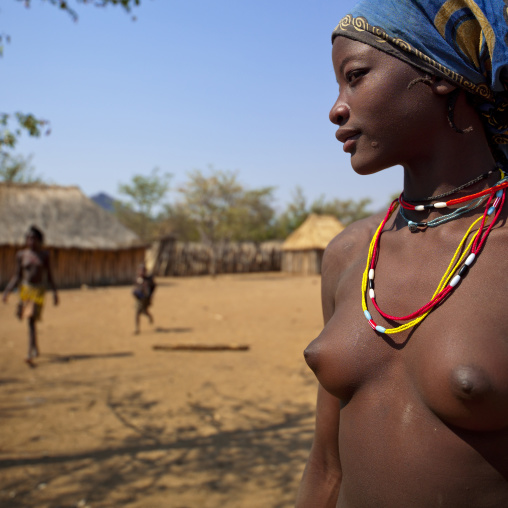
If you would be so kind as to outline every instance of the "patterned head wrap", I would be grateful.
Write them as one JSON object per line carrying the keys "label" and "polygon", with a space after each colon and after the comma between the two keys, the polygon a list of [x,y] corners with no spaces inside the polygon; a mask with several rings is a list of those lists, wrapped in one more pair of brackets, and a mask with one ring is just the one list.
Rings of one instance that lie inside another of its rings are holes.
{"label": "patterned head wrap", "polygon": [[426,72],[444,78],[471,93],[476,107],[482,116],[491,147],[495,151],[499,148],[508,158],[508,0],[363,0],[347,15],[340,22],[332,34],[332,43],[336,36],[344,36],[370,45],[402,60]]}

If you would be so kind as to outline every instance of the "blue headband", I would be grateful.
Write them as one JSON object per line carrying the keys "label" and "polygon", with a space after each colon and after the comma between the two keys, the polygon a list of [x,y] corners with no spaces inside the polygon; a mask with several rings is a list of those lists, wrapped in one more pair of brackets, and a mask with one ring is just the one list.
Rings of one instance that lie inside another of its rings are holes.
{"label": "blue headband", "polygon": [[346,16],[342,19],[333,32],[332,38],[343,36],[364,42],[435,75],[439,75],[465,89],[482,100],[478,108],[483,117],[492,143],[508,154],[508,0],[400,0],[363,0]]}

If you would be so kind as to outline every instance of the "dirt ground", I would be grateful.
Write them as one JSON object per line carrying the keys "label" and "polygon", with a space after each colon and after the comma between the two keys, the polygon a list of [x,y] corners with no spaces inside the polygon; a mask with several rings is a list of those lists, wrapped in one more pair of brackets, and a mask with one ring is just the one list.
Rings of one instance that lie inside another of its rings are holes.
{"label": "dirt ground", "polygon": [[[61,305],[54,308],[49,297],[39,329],[41,356],[34,369],[25,364],[27,325],[14,318],[16,295],[0,308],[0,504],[3,508],[124,507],[215,508],[291,507],[312,439],[316,385],[315,379],[303,360],[302,350],[321,331],[320,277],[298,277],[272,273],[186,278],[159,278],[153,306],[154,326],[142,316],[141,335],[134,335],[134,303],[130,287],[67,290],[60,292]],[[248,344],[249,351],[154,351],[153,346],[177,343],[220,344]]]}

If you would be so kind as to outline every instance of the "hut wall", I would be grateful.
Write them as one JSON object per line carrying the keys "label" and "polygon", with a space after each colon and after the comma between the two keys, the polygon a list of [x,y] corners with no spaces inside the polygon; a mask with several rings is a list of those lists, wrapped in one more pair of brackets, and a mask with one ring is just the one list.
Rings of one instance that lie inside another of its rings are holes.
{"label": "hut wall", "polygon": [[[80,287],[82,285],[94,286],[128,284],[133,283],[138,265],[144,261],[145,251],[144,247],[114,250],[61,249],[48,247],[50,255],[54,281],[58,288]],[[15,272],[15,254],[20,247],[0,246],[0,288],[3,289]]]}
{"label": "hut wall", "polygon": [[205,244],[192,242],[178,242],[170,239],[160,243],[157,257],[154,264],[154,275],[163,276],[186,276],[229,273],[238,273],[272,271],[280,271],[281,263],[281,255],[280,242],[267,242],[259,244],[248,242],[237,243],[233,242],[218,245],[213,248]]}
{"label": "hut wall", "polygon": [[318,249],[313,250],[289,251],[282,251],[282,270],[283,272],[307,275],[312,274],[321,274],[321,267],[324,250]]}
{"label": "hut wall", "polygon": [[6,285],[13,275],[15,271],[15,256],[18,248],[13,246],[0,246],[0,289],[4,289]]}

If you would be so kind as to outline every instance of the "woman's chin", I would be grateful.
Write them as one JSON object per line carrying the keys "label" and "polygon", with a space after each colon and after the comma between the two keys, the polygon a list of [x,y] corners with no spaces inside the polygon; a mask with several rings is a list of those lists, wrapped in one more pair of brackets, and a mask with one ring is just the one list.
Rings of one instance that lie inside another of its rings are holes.
{"label": "woman's chin", "polygon": [[359,153],[351,155],[351,165],[353,170],[358,174],[363,176],[374,174],[387,168],[389,166],[381,164],[377,161],[370,159],[362,158]]}

